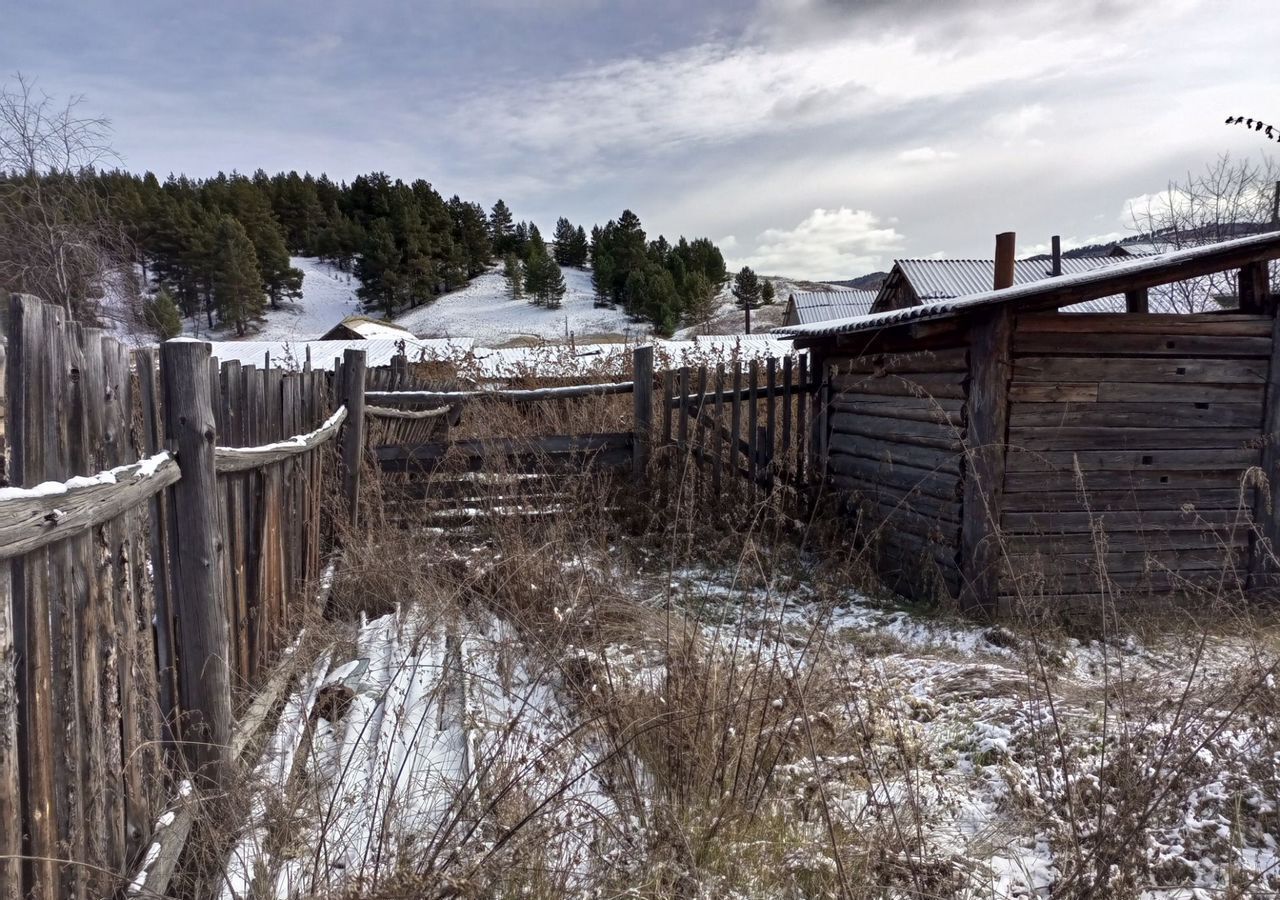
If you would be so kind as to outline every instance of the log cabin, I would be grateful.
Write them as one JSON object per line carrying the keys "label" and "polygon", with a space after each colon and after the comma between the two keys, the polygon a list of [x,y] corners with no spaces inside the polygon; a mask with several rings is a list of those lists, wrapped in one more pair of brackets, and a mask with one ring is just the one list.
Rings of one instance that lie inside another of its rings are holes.
{"label": "log cabin", "polygon": [[[1101,599],[1140,609],[1228,594],[1239,597],[1272,585],[1278,569],[1272,550],[1280,536],[1280,344],[1269,263],[1280,258],[1280,231],[1013,285],[1013,234],[999,236],[992,291],[833,321],[776,329],[810,354],[813,371],[824,373],[814,412],[825,422],[820,441],[829,481],[842,495],[887,584],[911,596],[942,593],[974,611],[1001,614],[1049,597],[1063,613],[1097,608]],[[1146,312],[1147,290],[1224,271],[1238,277],[1238,309],[1179,315]],[[1126,298],[1123,312],[1062,312],[1069,307],[1116,295]]]}
{"label": "log cabin", "polygon": [[877,291],[853,289],[842,290],[793,292],[789,295],[782,325],[808,324],[870,313]]}

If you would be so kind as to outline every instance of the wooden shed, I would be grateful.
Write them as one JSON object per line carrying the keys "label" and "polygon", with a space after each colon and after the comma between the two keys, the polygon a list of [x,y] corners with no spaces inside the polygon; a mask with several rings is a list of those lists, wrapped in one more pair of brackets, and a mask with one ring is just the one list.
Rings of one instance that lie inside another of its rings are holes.
{"label": "wooden shed", "polygon": [[[1269,548],[1280,532],[1280,368],[1276,310],[1267,263],[1280,257],[1280,233],[1270,233],[942,301],[835,321],[778,329],[808,351],[829,382],[825,438],[829,479],[874,534],[879,569],[890,583],[914,594],[939,587],[971,607],[992,611],[1016,608],[1022,600],[1052,596],[1066,609],[1105,598],[1150,603],[1250,591],[1269,584],[1277,569]],[[1186,315],[1142,313],[1148,288],[1228,270],[1239,272],[1239,310]],[[1064,307],[1118,294],[1129,299],[1128,313],[1062,313]],[[1005,265],[1005,284],[1012,284],[1011,239]]]}

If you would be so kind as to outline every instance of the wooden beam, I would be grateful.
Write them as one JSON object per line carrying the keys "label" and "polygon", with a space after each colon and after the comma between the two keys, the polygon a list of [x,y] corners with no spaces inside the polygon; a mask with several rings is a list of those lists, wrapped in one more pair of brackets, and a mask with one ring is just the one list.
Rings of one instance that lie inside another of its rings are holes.
{"label": "wooden beam", "polygon": [[170,488],[177,538],[173,548],[176,573],[175,614],[179,624],[179,688],[183,717],[183,751],[190,766],[204,786],[214,790],[226,790],[231,722],[228,621],[223,595],[219,510],[215,456],[216,437],[209,376],[210,346],[202,342],[162,343],[160,359],[166,436],[170,450],[178,454],[182,477]]}
{"label": "wooden beam", "polygon": [[1143,287],[1130,290],[1125,292],[1126,312],[1130,314],[1145,314],[1149,313],[1149,303],[1148,288]]}
{"label": "wooden beam", "polygon": [[359,524],[359,504],[360,474],[365,440],[366,358],[365,351],[349,349],[344,352],[343,364],[344,380],[343,384],[344,402],[347,412],[347,426],[343,433],[341,451],[343,496],[347,505],[348,523],[354,530]]}
{"label": "wooden beam", "polygon": [[1006,307],[976,320],[971,329],[970,352],[970,378],[967,402],[969,424],[966,435],[967,454],[963,480],[963,498],[960,561],[962,580],[961,602],[970,611],[994,613],[997,595],[1000,549],[997,543],[1005,465],[1013,327],[1013,315]]}
{"label": "wooden beam", "polygon": [[263,467],[310,451],[332,439],[347,418],[347,407],[340,407],[327,421],[314,431],[270,444],[254,447],[217,447],[215,451],[216,469],[221,474],[237,472]]}
{"label": "wooden beam", "polygon": [[633,474],[638,477],[642,477],[646,471],[649,460],[653,422],[653,346],[636,347],[633,353],[633,439],[632,443],[633,457]]}

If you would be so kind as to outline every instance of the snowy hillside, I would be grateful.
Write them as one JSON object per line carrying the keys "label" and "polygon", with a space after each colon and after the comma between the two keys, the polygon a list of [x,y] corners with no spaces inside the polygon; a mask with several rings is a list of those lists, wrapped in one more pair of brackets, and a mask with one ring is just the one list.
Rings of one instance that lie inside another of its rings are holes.
{"label": "snowy hillside", "polygon": [[[304,340],[317,338],[347,316],[362,312],[356,294],[358,280],[331,264],[314,258],[293,257],[290,264],[304,273],[302,300],[296,303],[284,303],[280,309],[267,308],[265,324],[244,338],[260,341]],[[235,339],[234,330],[207,327],[207,320],[202,316],[184,320],[184,335],[227,340]]]}
{"label": "snowy hillside", "polygon": [[[828,284],[777,276],[761,276],[773,284],[775,291],[775,302],[752,311],[752,332],[763,333],[782,323],[789,295],[794,292],[840,290],[841,288]],[[730,283],[723,288],[719,296],[716,309],[705,323],[698,323],[676,331],[675,338],[686,338],[698,335],[724,335],[741,333],[744,328],[744,313],[737,305]]]}
{"label": "snowy hillside", "polygon": [[497,268],[485,273],[460,290],[440,297],[428,305],[399,316],[395,322],[419,336],[433,337],[466,336],[475,338],[478,343],[494,346],[522,338],[564,339],[571,334],[580,339],[610,335],[633,337],[649,333],[648,324],[634,322],[622,311],[594,307],[591,272],[574,268],[562,268],[567,290],[560,310],[548,310],[535,306],[526,300],[511,300],[508,282]]}

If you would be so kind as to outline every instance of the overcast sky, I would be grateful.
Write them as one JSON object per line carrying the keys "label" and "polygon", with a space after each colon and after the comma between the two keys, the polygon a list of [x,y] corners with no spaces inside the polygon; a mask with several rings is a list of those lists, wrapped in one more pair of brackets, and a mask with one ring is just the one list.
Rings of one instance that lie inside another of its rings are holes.
{"label": "overcast sky", "polygon": [[991,255],[994,232],[1016,229],[1021,252],[1035,251],[1057,232],[1071,243],[1127,233],[1126,202],[1225,152],[1250,156],[1278,145],[1222,122],[1229,113],[1280,121],[1280,16],[1276,0],[1077,0],[1073,3],[995,0],[463,0],[457,2],[220,0],[205,4],[134,0],[126,4],[40,0],[5,10],[0,38],[4,75],[23,72],[51,94],[84,93],[90,110],[113,120],[116,148],[130,169],[207,175],[222,170],[308,170],[341,179],[372,170],[431,181],[440,191],[491,205],[497,197],[547,230],[560,214],[590,226],[631,207],[651,234],[711,236],[735,266],[747,263],[766,274],[816,278],[850,277],[887,266],[895,256]]}

